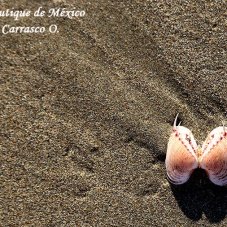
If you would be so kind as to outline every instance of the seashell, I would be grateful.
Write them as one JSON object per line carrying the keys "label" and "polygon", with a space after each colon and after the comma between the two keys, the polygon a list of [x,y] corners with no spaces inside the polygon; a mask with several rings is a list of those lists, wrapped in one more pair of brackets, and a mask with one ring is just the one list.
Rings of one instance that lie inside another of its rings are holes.
{"label": "seashell", "polygon": [[186,182],[189,178],[194,169],[198,167],[198,160],[196,155],[197,145],[193,136],[190,130],[185,127],[181,126],[176,126],[177,115],[174,122],[173,130],[170,137],[167,148],[166,160],[165,161],[167,171],[167,175],[170,181],[174,184],[182,184]]}
{"label": "seashell", "polygon": [[210,180],[215,184],[220,186],[227,185],[227,132],[224,127],[217,127],[209,134],[207,138],[203,144],[202,149],[203,153],[200,160],[200,168],[204,169],[207,173]]}
{"label": "seashell", "polygon": [[167,172],[167,175],[170,182],[177,185],[185,183],[190,177],[194,169],[201,168],[205,170],[209,178],[214,184],[222,186],[227,184],[227,132],[224,126],[215,128],[208,136],[203,144],[201,150],[197,145],[191,131],[187,128],[179,125],[177,127],[176,123],[178,115],[177,115],[174,122],[172,133],[171,133],[167,147],[167,151],[165,163]]}

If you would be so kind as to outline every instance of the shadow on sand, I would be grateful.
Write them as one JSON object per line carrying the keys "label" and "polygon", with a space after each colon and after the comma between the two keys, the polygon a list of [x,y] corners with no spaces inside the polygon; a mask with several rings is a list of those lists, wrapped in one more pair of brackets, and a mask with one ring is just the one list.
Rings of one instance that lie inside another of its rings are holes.
{"label": "shadow on sand", "polygon": [[220,187],[215,185],[210,182],[205,172],[200,169],[196,169],[188,182],[184,184],[179,186],[171,185],[172,192],[176,199],[181,209],[187,217],[195,221],[199,220],[204,213],[208,219],[211,223],[215,223],[219,222],[224,219],[227,213],[227,187]]}

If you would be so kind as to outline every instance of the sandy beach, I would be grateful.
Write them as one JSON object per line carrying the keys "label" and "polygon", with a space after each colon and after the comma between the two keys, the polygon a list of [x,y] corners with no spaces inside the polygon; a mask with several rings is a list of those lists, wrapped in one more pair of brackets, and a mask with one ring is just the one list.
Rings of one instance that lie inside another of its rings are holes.
{"label": "sandy beach", "polygon": [[[137,227],[154,226],[227,226],[227,189],[211,183],[204,171],[197,170],[186,184],[179,186],[172,186],[167,180],[165,166],[166,149],[175,116],[179,113],[178,122],[191,129],[197,141],[200,145],[212,129],[221,125],[223,120],[227,122],[227,106],[226,5],[225,1],[145,1],[136,0],[132,1],[88,1],[56,0],[52,1],[32,0],[4,1],[0,2],[1,10],[11,9],[36,11],[40,6],[47,12],[52,8],[76,9],[87,12],[83,17],[35,17],[31,15],[16,20],[12,17],[0,17],[0,165],[0,180],[1,184],[0,205],[0,226],[133,226]],[[3,34],[2,28],[5,24],[9,27],[43,27],[47,30],[42,33],[28,33],[18,32]],[[55,33],[48,33],[50,25],[56,25],[59,30]]]}

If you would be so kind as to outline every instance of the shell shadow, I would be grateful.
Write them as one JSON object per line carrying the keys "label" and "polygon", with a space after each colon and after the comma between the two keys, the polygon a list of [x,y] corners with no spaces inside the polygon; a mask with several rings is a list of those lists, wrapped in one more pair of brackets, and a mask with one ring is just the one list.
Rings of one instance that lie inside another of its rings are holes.
{"label": "shell shadow", "polygon": [[182,185],[176,186],[171,184],[171,189],[177,201],[180,208],[187,217],[197,222],[201,217],[204,212],[205,215],[211,223],[217,223],[224,219],[227,213],[227,188],[214,185],[209,180],[204,170],[196,169],[188,182]]}

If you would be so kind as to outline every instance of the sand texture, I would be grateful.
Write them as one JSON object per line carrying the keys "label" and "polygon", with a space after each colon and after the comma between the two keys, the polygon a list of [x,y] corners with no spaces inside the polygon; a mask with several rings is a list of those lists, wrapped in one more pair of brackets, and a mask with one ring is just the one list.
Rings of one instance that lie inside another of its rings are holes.
{"label": "sand texture", "polygon": [[7,24],[21,26],[48,26],[53,23],[59,25],[59,34],[0,34],[0,186],[0,226],[133,226],[137,227],[156,226],[227,226],[227,194],[226,188],[216,186],[209,181],[204,172],[196,171],[188,182],[181,186],[171,186],[166,178],[165,161],[166,149],[174,118],[178,112],[181,124],[191,129],[198,143],[202,143],[209,131],[222,124],[221,121],[227,119],[227,67],[226,44],[227,18],[225,1],[150,1],[146,0],[120,1],[101,0],[89,1],[54,1],[30,0],[6,1],[2,0],[1,9],[13,8],[36,10],[40,5],[47,9],[54,7],[77,8],[86,10],[86,17],[73,19],[61,18],[40,18],[30,17],[15,21],[11,18],[0,18],[0,26]]}

